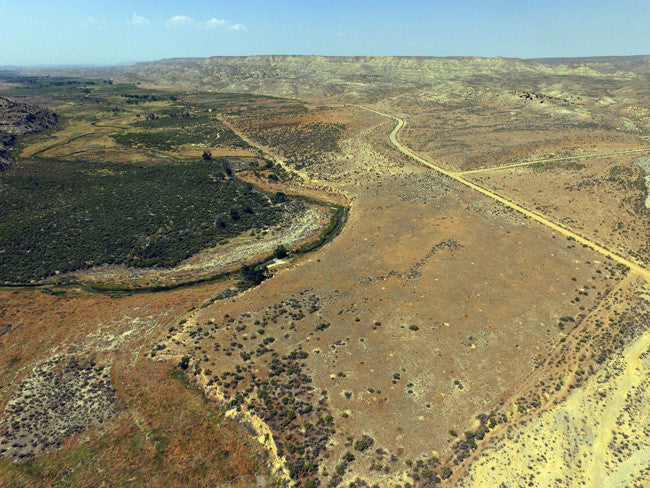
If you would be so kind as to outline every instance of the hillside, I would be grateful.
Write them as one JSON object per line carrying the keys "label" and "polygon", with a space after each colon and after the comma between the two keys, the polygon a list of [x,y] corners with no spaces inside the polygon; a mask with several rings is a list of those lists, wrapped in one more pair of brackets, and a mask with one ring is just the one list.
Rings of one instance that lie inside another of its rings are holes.
{"label": "hillside", "polygon": [[281,96],[298,95],[312,98],[342,96],[349,100],[374,98],[391,93],[401,93],[477,77],[487,77],[491,79],[539,76],[587,76],[599,78],[610,76],[622,79],[636,78],[638,72],[646,74],[650,63],[647,57],[626,57],[541,60],[537,61],[507,58],[453,57],[440,58],[430,57],[344,57],[266,55],[238,57],[180,58],[138,63],[123,67],[95,68],[68,70],[64,73],[79,76],[108,77],[134,82],[177,85],[222,91],[261,93]]}
{"label": "hillside", "polygon": [[9,148],[14,145],[16,136],[39,132],[56,124],[58,119],[57,114],[49,109],[22,102],[13,101],[0,96],[0,171],[7,168],[12,162],[12,158],[9,152]]}

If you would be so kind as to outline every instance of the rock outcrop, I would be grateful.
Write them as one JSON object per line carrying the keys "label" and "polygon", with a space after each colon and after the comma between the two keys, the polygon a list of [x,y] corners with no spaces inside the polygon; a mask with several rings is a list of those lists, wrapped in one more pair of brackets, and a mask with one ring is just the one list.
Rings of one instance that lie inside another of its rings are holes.
{"label": "rock outcrop", "polygon": [[46,129],[56,124],[58,120],[57,114],[49,109],[0,97],[0,171],[5,169],[12,163],[12,159],[9,149],[15,142],[17,136],[38,132]]}

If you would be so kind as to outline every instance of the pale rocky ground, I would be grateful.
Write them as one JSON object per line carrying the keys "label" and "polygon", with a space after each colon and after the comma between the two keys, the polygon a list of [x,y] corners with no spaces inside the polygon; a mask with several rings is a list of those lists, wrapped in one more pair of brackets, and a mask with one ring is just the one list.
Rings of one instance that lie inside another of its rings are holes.
{"label": "pale rocky ground", "polygon": [[10,457],[17,461],[59,448],[68,436],[81,432],[93,425],[99,426],[116,413],[115,394],[110,377],[110,365],[97,364],[87,359],[80,359],[73,356],[56,355],[35,369],[21,382],[15,395],[5,406],[2,423],[0,423],[0,456]]}
{"label": "pale rocky ground", "polygon": [[491,486],[516,487],[522,486],[553,487],[583,486],[597,488],[644,487],[650,482],[650,331],[646,331],[632,342],[621,354],[614,356],[603,365],[602,369],[581,388],[571,393],[565,401],[535,417],[513,427],[474,463],[465,479],[457,485],[466,488]]}

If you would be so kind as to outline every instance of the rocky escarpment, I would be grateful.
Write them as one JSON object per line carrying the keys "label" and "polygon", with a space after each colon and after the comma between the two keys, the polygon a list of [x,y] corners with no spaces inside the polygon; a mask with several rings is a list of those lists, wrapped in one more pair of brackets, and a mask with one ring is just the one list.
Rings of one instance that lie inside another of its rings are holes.
{"label": "rocky escarpment", "polygon": [[46,129],[56,124],[58,120],[57,114],[49,109],[0,97],[0,171],[4,170],[11,164],[12,160],[9,149],[15,142],[17,136],[38,132]]}

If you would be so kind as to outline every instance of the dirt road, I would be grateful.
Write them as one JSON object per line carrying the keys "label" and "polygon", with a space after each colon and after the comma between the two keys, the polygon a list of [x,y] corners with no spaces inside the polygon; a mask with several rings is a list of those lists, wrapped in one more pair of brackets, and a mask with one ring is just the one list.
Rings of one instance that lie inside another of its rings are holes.
{"label": "dirt road", "polygon": [[486,172],[497,171],[506,169],[557,161],[563,161],[576,160],[600,157],[626,154],[640,152],[646,152],[650,151],[650,148],[645,147],[630,150],[593,154],[574,156],[539,159],[517,163],[465,171],[460,172],[459,174],[463,175]]}
{"label": "dirt road", "polygon": [[623,257],[555,222],[542,215],[527,209],[507,199],[488,189],[463,178],[462,172],[453,172],[440,167],[423,158],[409,148],[401,144],[398,139],[398,135],[405,125],[405,121],[396,116],[358,105],[355,106],[395,120],[397,124],[389,136],[390,141],[399,151],[420,163],[501,203],[507,207],[515,210],[530,218],[551,228],[555,231],[570,238],[627,267],[632,271],[640,275],[646,280],[650,282],[650,271],[630,260]]}

